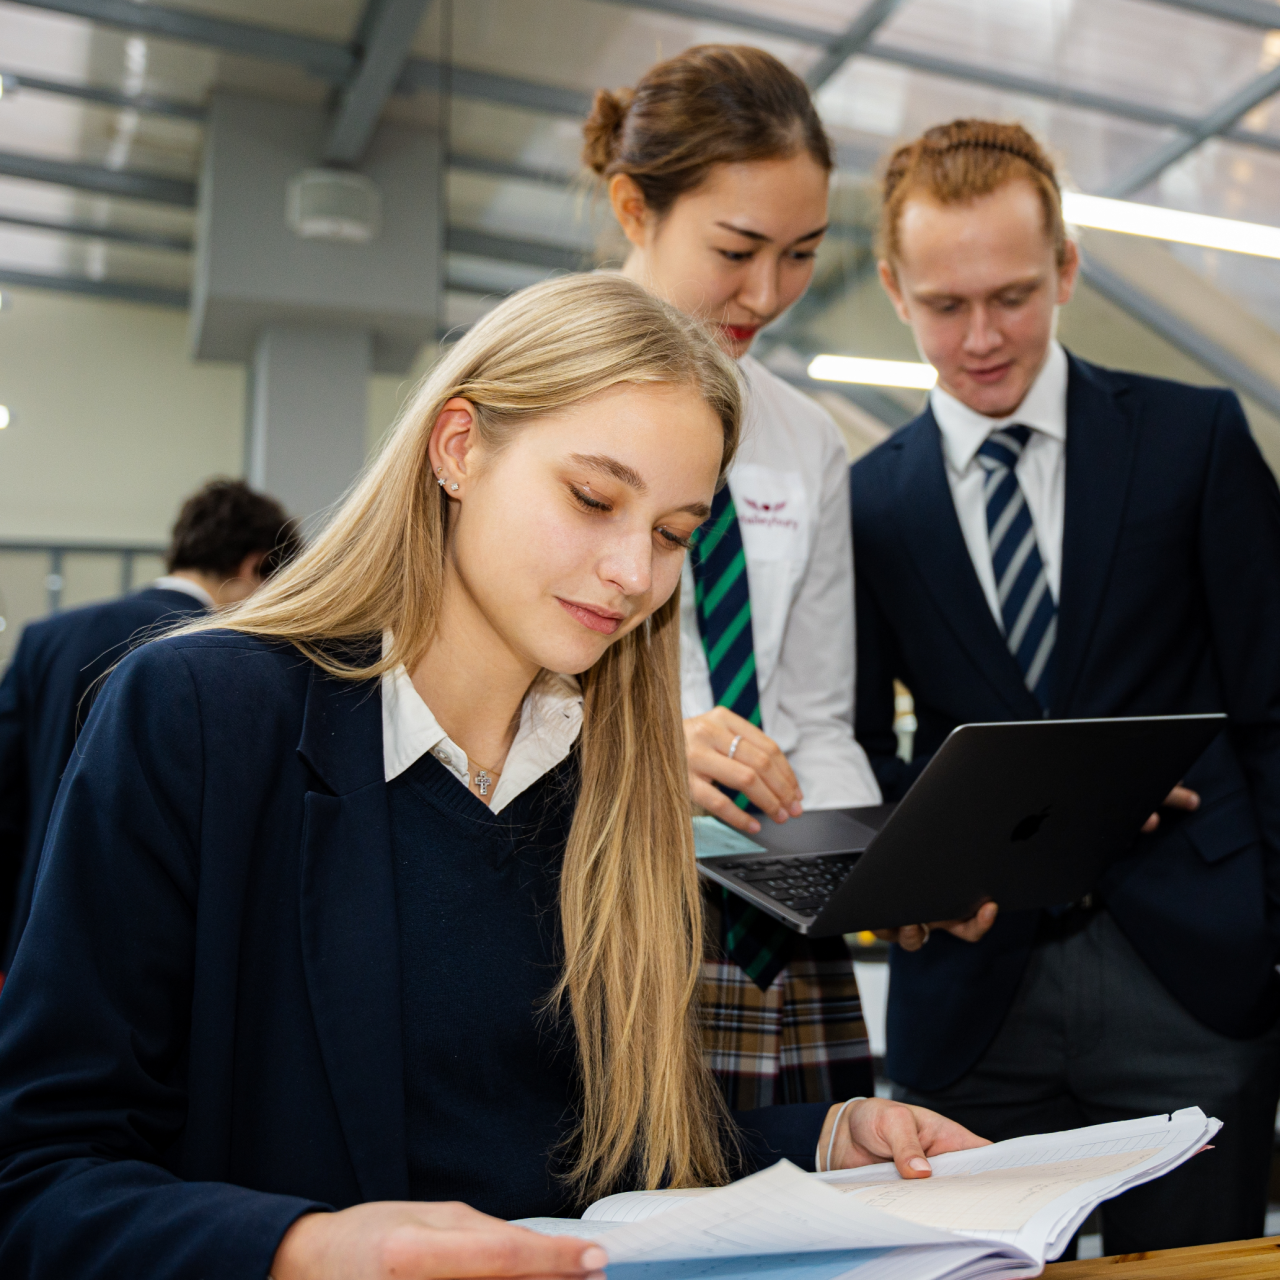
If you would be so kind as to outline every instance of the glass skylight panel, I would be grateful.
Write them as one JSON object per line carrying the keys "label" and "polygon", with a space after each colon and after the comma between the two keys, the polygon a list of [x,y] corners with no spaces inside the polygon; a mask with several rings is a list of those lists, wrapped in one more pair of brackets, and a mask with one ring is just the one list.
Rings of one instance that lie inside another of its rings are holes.
{"label": "glass skylight panel", "polygon": [[508,182],[455,171],[449,175],[448,204],[450,223],[502,236],[557,244],[592,253],[608,211],[606,207],[594,209],[571,192],[550,187]]}
{"label": "glass skylight panel", "polygon": [[1099,191],[1176,136],[1174,132],[1092,111],[1001,91],[946,77],[925,74],[864,57],[853,58],[817,95],[823,119],[839,144],[874,146],[882,154],[932,125],[963,116],[1021,121],[1050,147],[1070,180],[1085,191]]}
{"label": "glass skylight panel", "polygon": [[470,0],[454,7],[453,60],[460,66],[592,92],[597,88],[633,84],[653,62],[695,44],[711,42],[750,43],[768,50],[802,74],[821,55],[817,46],[743,30],[730,24],[687,19],[662,12],[595,0]]}
{"label": "glass skylight panel", "polygon": [[1191,116],[1201,116],[1276,62],[1265,50],[1267,32],[1143,0],[905,0],[876,35],[877,42],[1037,79],[1045,83],[1104,94]]}

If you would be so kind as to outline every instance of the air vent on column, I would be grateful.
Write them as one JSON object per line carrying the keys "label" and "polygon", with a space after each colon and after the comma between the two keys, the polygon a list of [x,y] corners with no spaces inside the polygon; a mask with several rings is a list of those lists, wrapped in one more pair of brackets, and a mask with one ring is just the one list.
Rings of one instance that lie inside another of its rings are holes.
{"label": "air vent on column", "polygon": [[358,173],[328,169],[310,169],[299,174],[289,182],[287,201],[287,223],[297,235],[304,238],[356,244],[370,242],[378,236],[381,228],[381,192],[371,180]]}

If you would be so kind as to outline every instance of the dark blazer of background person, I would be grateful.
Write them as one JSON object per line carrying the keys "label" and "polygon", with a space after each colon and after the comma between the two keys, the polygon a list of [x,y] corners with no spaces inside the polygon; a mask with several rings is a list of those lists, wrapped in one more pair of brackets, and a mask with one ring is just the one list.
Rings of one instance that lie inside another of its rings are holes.
{"label": "dark blazer of background person", "polygon": [[8,670],[0,684],[0,972],[6,971],[28,912],[37,863],[57,790],[87,713],[95,684],[136,642],[205,610],[192,593],[148,587],[123,598],[62,612],[26,626]]}
{"label": "dark blazer of background person", "polygon": [[[1176,999],[1207,1027],[1233,1038],[1260,1034],[1280,1013],[1277,975],[1280,904],[1280,493],[1251,436],[1235,394],[1105,370],[1071,358],[1068,387],[1064,541],[1052,717],[1089,717],[1226,711],[1230,725],[1184,779],[1203,799],[1196,813],[1164,811],[1158,833],[1142,837],[1099,885],[1102,899],[1129,941]],[[938,427],[928,409],[851,468],[858,621],[857,736],[867,750],[887,798],[898,798],[957,723],[1040,718],[1042,713],[994,621],[966,549],[946,477]],[[977,945],[938,932],[919,952],[893,952],[886,1073],[902,1085],[925,1091],[946,1088],[974,1064],[1002,1025],[1028,959],[1040,912],[1007,912]],[[910,766],[896,757],[892,680],[897,676],[912,690],[919,725]]]}
{"label": "dark blazer of background person", "polygon": [[[284,1230],[304,1210],[409,1196],[398,932],[378,685],[330,679],[292,648],[225,632],[159,641],[135,651],[105,683],[57,800],[29,923],[0,997],[0,1275],[83,1280],[265,1276]],[[819,1103],[746,1112],[750,1163],[768,1163],[782,1155],[809,1167],[828,1106]]]}

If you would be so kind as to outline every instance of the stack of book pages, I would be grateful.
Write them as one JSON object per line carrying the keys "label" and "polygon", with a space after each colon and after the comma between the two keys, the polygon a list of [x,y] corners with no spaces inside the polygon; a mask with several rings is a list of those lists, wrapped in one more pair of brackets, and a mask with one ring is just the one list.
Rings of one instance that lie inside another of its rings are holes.
{"label": "stack of book pages", "polygon": [[620,1193],[594,1203],[580,1219],[527,1219],[521,1224],[549,1234],[572,1234],[596,1240],[609,1252],[609,1280],[747,1280],[968,1280],[979,1277],[1030,1277],[1060,1254],[1097,1204],[1172,1170],[1204,1148],[1221,1126],[1196,1107],[1175,1114],[1099,1125],[1061,1133],[1031,1136],[931,1158],[932,1177],[904,1181],[891,1165],[880,1164],[826,1174],[808,1174],[786,1160],[729,1186],[715,1189]]}

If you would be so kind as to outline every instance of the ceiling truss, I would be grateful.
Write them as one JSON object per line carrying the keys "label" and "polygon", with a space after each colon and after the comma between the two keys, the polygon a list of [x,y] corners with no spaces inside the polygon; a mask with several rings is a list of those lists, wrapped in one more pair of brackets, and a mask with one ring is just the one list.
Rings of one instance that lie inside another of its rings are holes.
{"label": "ceiling truss", "polygon": [[[10,0],[125,30],[213,47],[225,52],[297,66],[334,87],[334,116],[324,158],[333,164],[358,162],[388,96],[448,88],[455,95],[541,113],[580,117],[589,109],[590,95],[573,89],[439,63],[409,56],[410,43],[430,0],[370,0],[351,45],[286,31],[126,0]],[[1211,138],[1278,152],[1280,139],[1239,127],[1242,117],[1280,91],[1280,67],[1264,73],[1199,118],[1136,101],[1051,83],[984,66],[929,55],[875,38],[904,0],[873,0],[845,31],[833,32],[700,0],[604,0],[809,44],[822,51],[807,80],[817,90],[858,55],[928,74],[1167,129],[1176,135],[1111,187],[1108,195],[1134,195]],[[0,174],[191,209],[195,204],[196,184],[182,179],[0,152]],[[1085,278],[1104,295],[1276,413],[1280,413],[1280,392],[1174,317],[1139,296],[1119,277],[1092,263]],[[583,265],[584,253],[572,246],[540,244],[453,226],[447,232],[448,250],[553,270],[575,270]],[[65,95],[110,108],[123,108],[198,121],[204,113],[197,105],[4,72],[5,87]],[[120,282],[72,280],[4,270],[0,283],[38,285],[113,297],[185,306],[186,293]],[[1280,28],[1280,10],[1267,0],[1152,0],[1160,5],[1265,30]],[[6,224],[181,251],[189,246],[179,238],[6,216]],[[480,157],[452,156],[451,167],[466,172],[557,185],[572,183],[573,177]]]}

